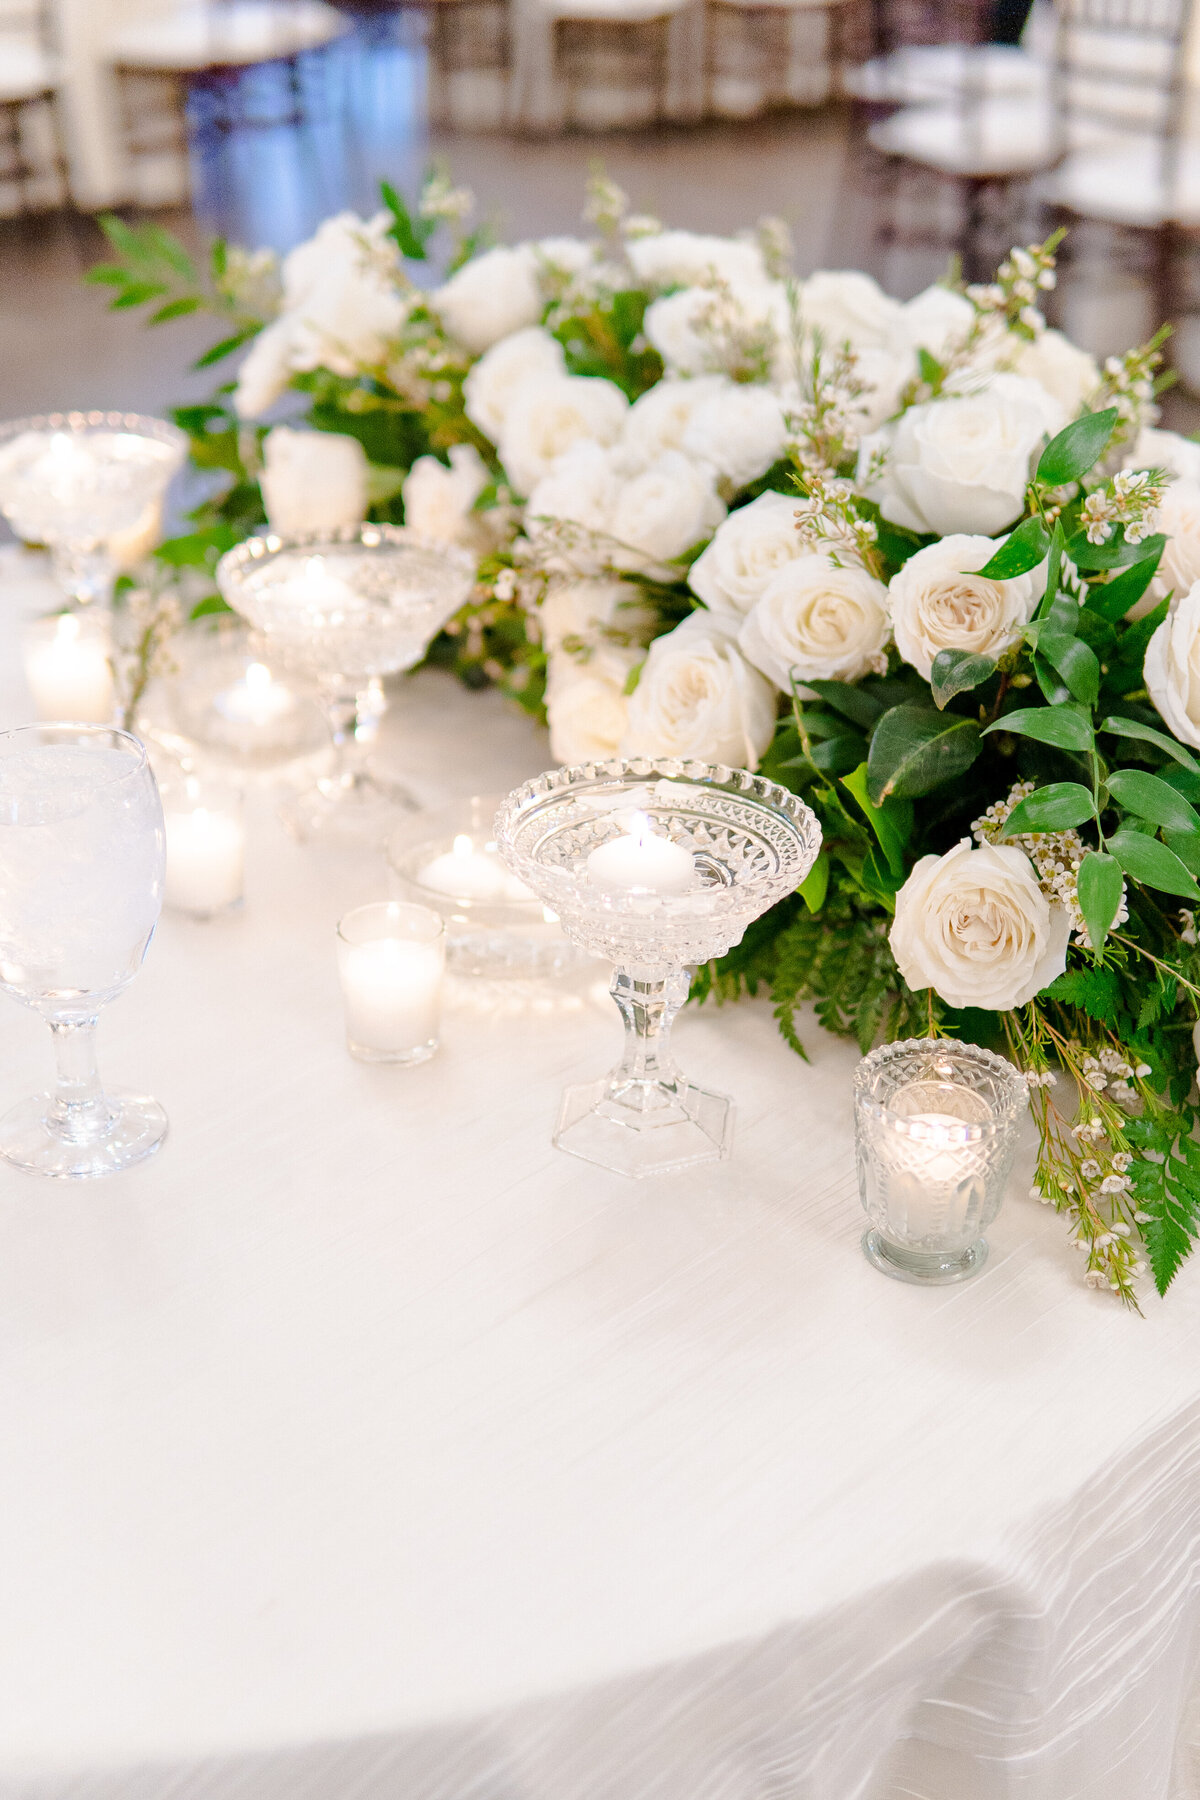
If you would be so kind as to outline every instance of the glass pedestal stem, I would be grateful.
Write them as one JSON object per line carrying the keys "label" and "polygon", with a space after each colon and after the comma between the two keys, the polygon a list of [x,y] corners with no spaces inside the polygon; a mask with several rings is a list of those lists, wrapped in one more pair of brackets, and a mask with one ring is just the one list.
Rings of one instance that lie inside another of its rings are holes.
{"label": "glass pedestal stem", "polygon": [[52,557],[55,578],[74,606],[82,608],[92,605],[107,605],[111,603],[114,579],[114,570],[111,556],[106,546],[84,547],[67,544],[54,547]]}
{"label": "glass pedestal stem", "polygon": [[90,1144],[107,1134],[112,1126],[115,1115],[102,1089],[96,1060],[95,1035],[97,1020],[94,1016],[83,1020],[51,1021],[50,1027],[56,1063],[57,1081],[46,1115],[47,1128],[66,1143]]}
{"label": "glass pedestal stem", "polygon": [[610,1090],[630,1103],[630,1089],[642,1088],[647,1101],[652,1092],[675,1082],[679,1076],[670,1049],[671,1024],[686,1001],[691,979],[685,969],[635,967],[616,967],[609,989],[625,1024],[625,1042],[622,1057],[610,1076]]}
{"label": "glass pedestal stem", "polygon": [[368,781],[366,763],[386,708],[386,698],[379,678],[369,678],[361,687],[353,685],[344,677],[336,676],[321,683],[321,696],[334,746],[334,767],[319,785],[331,797],[338,792],[348,793]]}

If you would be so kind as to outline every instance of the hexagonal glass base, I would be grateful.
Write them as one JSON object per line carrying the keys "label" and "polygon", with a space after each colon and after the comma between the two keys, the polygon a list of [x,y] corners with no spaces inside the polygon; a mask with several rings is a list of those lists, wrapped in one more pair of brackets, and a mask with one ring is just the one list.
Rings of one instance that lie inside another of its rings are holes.
{"label": "hexagonal glass base", "polygon": [[358,770],[348,779],[328,778],[287,800],[281,807],[279,817],[290,834],[300,842],[347,846],[383,845],[399,823],[420,808],[416,799],[402,784],[381,780],[373,774]]}
{"label": "hexagonal glass base", "polygon": [[874,1267],[895,1279],[918,1285],[947,1285],[969,1279],[981,1270],[988,1256],[988,1244],[982,1237],[961,1252],[919,1252],[896,1245],[885,1239],[878,1230],[873,1228],[866,1231],[861,1241],[864,1254]]}
{"label": "hexagonal glass base", "polygon": [[0,1119],[0,1157],[25,1172],[63,1179],[90,1179],[119,1172],[155,1153],[167,1135],[168,1121],[163,1107],[151,1097],[119,1089],[105,1090],[104,1099],[112,1121],[97,1137],[72,1138],[57,1130],[49,1117],[52,1095],[40,1093],[16,1105]]}
{"label": "hexagonal glass base", "polygon": [[611,1077],[566,1088],[553,1141],[558,1148],[619,1174],[636,1178],[673,1172],[728,1157],[732,1139],[735,1106],[729,1098],[706,1091],[680,1078],[664,1083],[614,1081]]}

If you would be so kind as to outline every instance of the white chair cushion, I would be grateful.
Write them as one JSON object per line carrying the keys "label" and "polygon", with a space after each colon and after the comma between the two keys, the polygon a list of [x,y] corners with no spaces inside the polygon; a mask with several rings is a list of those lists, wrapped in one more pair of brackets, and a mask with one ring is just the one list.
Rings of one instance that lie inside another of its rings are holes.
{"label": "white chair cushion", "polygon": [[348,23],[322,0],[289,0],[283,5],[270,0],[229,0],[228,4],[188,5],[173,13],[129,21],[110,36],[107,48],[109,59],[122,67],[190,72],[208,67],[249,65],[290,56],[319,47],[348,31]]}
{"label": "white chair cushion", "polygon": [[0,103],[10,103],[33,99],[58,86],[63,78],[59,61],[34,44],[0,35]]}
{"label": "white chair cushion", "polygon": [[[954,176],[996,179],[1026,175],[1051,167],[1063,153],[1063,128],[1049,105],[1035,100],[999,99],[974,105],[969,111],[959,106],[910,107],[871,127],[867,137],[874,148]],[[1072,147],[1090,147],[1111,143],[1114,134],[1089,123],[1071,128]]]}
{"label": "white chair cushion", "polygon": [[572,19],[600,23],[624,21],[638,23],[669,16],[681,10],[690,0],[540,0],[541,7],[555,19]]}
{"label": "white chair cushion", "polygon": [[843,84],[850,96],[869,103],[907,105],[935,104],[959,93],[969,79],[972,89],[988,96],[1034,97],[1048,91],[1049,69],[1017,46],[997,45],[971,46],[948,44],[931,46],[909,46],[844,71]]}
{"label": "white chair cushion", "polygon": [[1200,143],[1188,141],[1181,145],[1170,191],[1165,186],[1161,144],[1153,139],[1131,140],[1107,149],[1072,153],[1039,188],[1046,200],[1087,217],[1110,223],[1152,228],[1169,219],[1188,225],[1200,225]]}

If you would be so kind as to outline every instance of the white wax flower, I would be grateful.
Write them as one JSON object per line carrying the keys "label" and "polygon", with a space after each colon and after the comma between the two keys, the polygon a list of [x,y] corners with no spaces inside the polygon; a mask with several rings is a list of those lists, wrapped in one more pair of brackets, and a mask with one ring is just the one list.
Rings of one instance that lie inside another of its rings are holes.
{"label": "white wax flower", "polygon": [[621,743],[621,754],[689,757],[754,769],[773,736],[777,701],[771,684],[745,660],[728,630],[716,616],[698,612],[652,644],[629,706],[628,726]]}
{"label": "white wax flower", "polygon": [[627,726],[628,704],[625,689],[631,672],[641,657],[641,651],[613,645],[597,646],[584,661],[562,651],[551,654],[546,694],[551,751],[557,762],[567,765],[616,756]]}
{"label": "white wax flower", "polygon": [[692,565],[688,580],[693,592],[712,610],[742,617],[754,607],[775,575],[787,564],[808,553],[802,543],[796,524],[798,497],[768,490],[747,505],[734,510],[718,529],[712,541]]}
{"label": "white wax flower", "polygon": [[543,376],[522,388],[509,410],[499,444],[502,463],[516,492],[528,496],[542,477],[550,472],[556,460],[575,443],[586,439],[607,447],[619,438],[628,408],[627,398],[615,384],[599,377]]}
{"label": "white wax flower", "polygon": [[779,399],[765,386],[726,381],[696,408],[684,431],[682,447],[693,458],[708,465],[736,488],[744,487],[765,473],[782,456],[788,433]]}
{"label": "white wax flower", "polygon": [[646,285],[667,288],[711,285],[715,282],[752,284],[766,281],[767,273],[761,252],[754,243],[678,230],[668,230],[630,240],[626,246],[626,253],[640,281]]}
{"label": "white wax flower", "polygon": [[496,247],[468,261],[430,296],[430,302],[449,333],[468,349],[478,355],[516,331],[539,323],[544,304],[538,277],[537,255],[531,245]]}
{"label": "white wax flower", "polygon": [[988,844],[975,849],[965,839],[942,856],[930,855],[920,858],[899,892],[889,942],[904,980],[915,992],[931,986],[948,1005],[1002,1011],[1022,1006],[1064,972],[1071,925],[1067,909],[1046,899],[1028,857],[1015,846]]}
{"label": "white wax flower", "polygon": [[885,519],[918,533],[998,533],[1014,522],[1022,512],[1032,464],[1046,436],[1065,422],[1061,408],[1035,383],[1013,375],[999,375],[981,392],[955,394],[913,407],[875,439],[864,440],[860,453],[860,479],[878,448],[887,452],[882,478],[867,489],[869,497],[877,499]]}
{"label": "white wax flower", "polygon": [[1151,699],[1169,728],[1180,741],[1195,748],[1200,748],[1200,580],[1174,604],[1171,612],[1151,638],[1144,660],[1144,677]]}
{"label": "white wax flower", "polygon": [[1101,372],[1095,358],[1074,344],[1061,331],[1047,328],[1034,341],[1023,342],[1010,363],[1014,373],[1038,382],[1062,408],[1068,419],[1081,412],[1085,401],[1096,392],[1101,380]]}
{"label": "white wax flower", "polygon": [[503,338],[492,346],[469,371],[464,382],[464,402],[467,415],[494,443],[498,443],[511,405],[525,384],[540,377],[565,373],[565,360],[562,345],[540,326],[529,326]]}
{"label": "white wax flower", "polygon": [[[657,562],[668,562],[707,538],[725,516],[725,505],[715,493],[710,474],[676,451],[665,453],[658,461],[625,483],[619,491],[612,516],[611,534],[620,543]],[[618,565],[641,561],[617,552]]]}
{"label": "white wax flower", "polygon": [[[775,573],[739,630],[738,644],[749,661],[785,692],[790,692],[794,682],[823,679],[853,682],[881,664],[890,633],[886,587],[860,567],[837,565],[829,555],[808,554],[787,563]],[[809,691],[799,687],[800,697],[810,697]]]}
{"label": "white wax flower", "polygon": [[271,530],[287,536],[329,531],[364,520],[367,506],[367,459],[361,443],[350,435],[277,426],[268,433],[263,444],[263,469],[260,484]]}
{"label": "white wax flower", "polygon": [[954,534],[913,554],[893,578],[886,593],[892,628],[900,655],[928,681],[935,656],[944,649],[962,650],[997,658],[1017,641],[1035,609],[1044,585],[1044,567],[1005,581],[985,578],[975,572],[983,568],[1005,540],[978,535]]}
{"label": "white wax flower", "polygon": [[826,346],[832,349],[847,341],[854,347],[891,348],[892,334],[903,311],[901,304],[886,294],[870,276],[854,271],[816,271],[800,285],[799,309],[805,332],[819,331]]}
{"label": "white wax flower", "polygon": [[467,543],[472,535],[474,503],[487,486],[491,476],[476,448],[468,445],[455,445],[449,449],[449,467],[432,455],[421,456],[413,464],[402,488],[405,523],[423,536],[448,543]]}
{"label": "white wax flower", "polygon": [[697,378],[664,379],[638,398],[632,405],[625,421],[621,445],[632,462],[647,467],[667,452],[682,449],[685,432],[698,407],[723,389],[723,379],[718,376],[705,376]]}

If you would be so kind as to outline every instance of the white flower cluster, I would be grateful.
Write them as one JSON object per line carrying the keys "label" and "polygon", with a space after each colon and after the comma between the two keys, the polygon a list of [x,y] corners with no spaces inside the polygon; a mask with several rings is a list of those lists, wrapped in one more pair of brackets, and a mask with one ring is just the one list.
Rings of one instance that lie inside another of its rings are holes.
{"label": "white flower cluster", "polygon": [[[1023,834],[1010,838],[1005,837],[1004,828],[1010,815],[1017,805],[1036,790],[1037,784],[1031,780],[1015,783],[1006,798],[991,804],[983,815],[972,823],[972,832],[977,844],[1007,842],[1019,846],[1030,859],[1042,888],[1050,899],[1065,909],[1070,921],[1073,940],[1084,947],[1091,947],[1086,925],[1079,903],[1077,887],[1078,870],[1089,848],[1075,829]],[[1114,924],[1124,923],[1128,917],[1127,895],[1124,888]]]}

